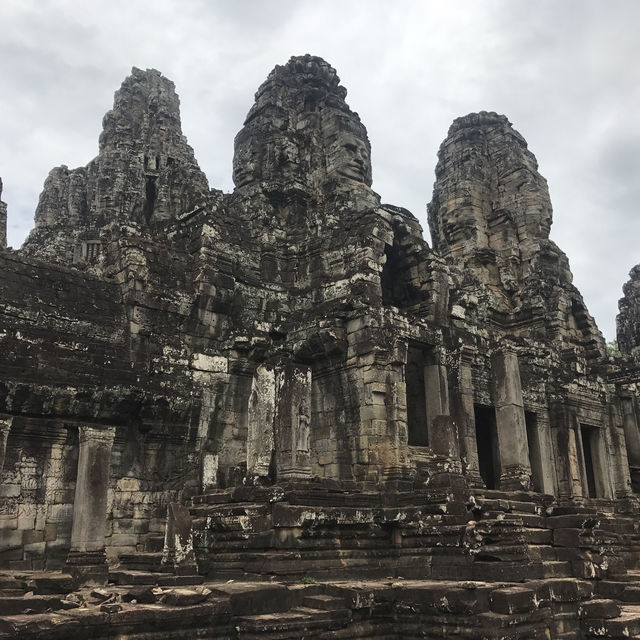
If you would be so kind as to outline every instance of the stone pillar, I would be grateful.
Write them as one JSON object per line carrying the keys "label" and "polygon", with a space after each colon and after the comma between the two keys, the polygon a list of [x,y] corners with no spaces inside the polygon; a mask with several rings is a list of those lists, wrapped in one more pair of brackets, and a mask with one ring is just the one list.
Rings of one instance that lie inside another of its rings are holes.
{"label": "stone pillar", "polygon": [[0,178],[0,249],[3,249],[7,247],[7,205],[1,200],[2,190],[3,188],[2,181]]}
{"label": "stone pillar", "polygon": [[188,508],[180,503],[169,503],[167,510],[167,516],[162,564],[178,575],[196,575],[198,571],[194,550],[193,537],[192,519]]}
{"label": "stone pillar", "polygon": [[570,490],[569,497],[579,497],[583,496],[583,475],[582,466],[580,461],[582,454],[581,438],[577,427],[571,426],[568,432],[568,464],[569,472]]}
{"label": "stone pillar", "polygon": [[276,385],[277,407],[274,423],[276,462],[276,473],[278,478],[303,478],[311,476],[309,441],[310,437],[311,403],[312,373],[309,367],[285,361],[280,363],[277,370]]}
{"label": "stone pillar", "polygon": [[630,392],[620,393],[620,399],[622,414],[623,427],[629,464],[631,468],[640,474],[640,433],[638,426],[634,404],[634,399]]}
{"label": "stone pillar", "polygon": [[458,434],[456,424],[450,416],[446,415],[435,416],[432,425],[433,440],[431,446],[434,456],[434,464],[435,470],[429,479],[429,486],[444,486],[458,488],[464,487],[465,483],[462,473]]}
{"label": "stone pillar", "polygon": [[351,401],[359,405],[358,415],[354,417],[354,422],[348,425],[347,431],[353,430],[353,438],[349,435],[350,452],[343,452],[351,457],[353,478],[357,480],[395,482],[409,481],[406,392],[405,375],[408,346],[406,340],[398,339],[397,333],[382,313],[373,313],[350,320],[347,324],[347,357],[343,380],[348,385]]}
{"label": "stone pillar", "polygon": [[109,478],[111,450],[115,434],[115,427],[79,426],[79,451],[77,475],[73,513],[73,520],[70,551],[67,560],[67,568],[79,583],[88,584],[105,584],[108,576],[105,551],[105,532],[108,482]]}
{"label": "stone pillar", "polygon": [[0,416],[0,474],[4,467],[4,462],[6,451],[6,445],[10,429],[13,421],[13,416]]}
{"label": "stone pillar", "polygon": [[247,478],[267,478],[269,475],[274,446],[274,433],[273,429],[276,403],[276,386],[275,381],[276,373],[273,366],[264,364],[257,367],[253,377],[248,410],[247,457]]}
{"label": "stone pillar", "polygon": [[[632,495],[632,477],[631,456],[627,447],[627,427],[635,424],[635,417],[632,405],[625,408],[624,402],[620,408],[613,395],[608,400],[608,419],[605,424],[605,428],[601,432],[601,442],[599,464],[604,487],[603,496],[609,498],[621,499]],[[627,409],[631,410],[631,416],[625,415]],[[631,424],[627,425],[627,418]]]}
{"label": "stone pillar", "polygon": [[463,349],[460,359],[458,373],[458,390],[453,399],[454,413],[458,429],[461,456],[464,473],[470,486],[483,487],[484,483],[480,474],[477,448],[474,403],[474,394],[471,361],[471,353]]}
{"label": "stone pillar", "polygon": [[[433,420],[437,416],[446,415],[450,415],[447,373],[446,366],[437,363],[435,364],[427,364],[424,368],[425,392],[425,397],[427,420],[427,425],[431,432]],[[430,431],[429,436],[429,444],[432,440],[432,435]]]}
{"label": "stone pillar", "polygon": [[551,423],[554,434],[557,478],[558,482],[558,497],[565,499],[582,496],[582,471],[580,459],[581,453],[581,447],[578,420],[573,410],[564,403],[558,403],[551,406],[550,415]]}
{"label": "stone pillar", "polygon": [[524,408],[517,354],[507,347],[494,351],[491,358],[492,372],[492,385],[495,409],[500,466],[500,488],[505,490],[530,489],[531,475]]}
{"label": "stone pillar", "polygon": [[541,479],[541,488],[544,493],[552,495],[557,495],[556,471],[555,458],[553,451],[552,439],[549,415],[548,410],[542,409],[536,413],[537,427],[537,441]]}

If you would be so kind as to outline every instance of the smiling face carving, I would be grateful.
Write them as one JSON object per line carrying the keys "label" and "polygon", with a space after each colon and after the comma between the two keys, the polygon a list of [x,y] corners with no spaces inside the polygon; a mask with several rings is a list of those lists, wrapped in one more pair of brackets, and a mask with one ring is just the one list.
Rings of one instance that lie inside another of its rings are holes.
{"label": "smiling face carving", "polygon": [[370,151],[368,145],[362,140],[350,133],[345,133],[340,136],[336,152],[336,156],[334,164],[336,173],[344,177],[369,184],[371,179],[370,160]]}
{"label": "smiling face carving", "polygon": [[251,188],[258,185],[272,193],[305,190],[309,193],[323,193],[328,183],[336,185],[347,180],[371,186],[370,146],[366,131],[357,114],[351,111],[345,101],[346,91],[340,84],[334,69],[320,59],[309,56],[291,59],[285,66],[275,68],[256,95],[256,102],[248,114],[243,128],[236,137],[233,173],[236,188]]}

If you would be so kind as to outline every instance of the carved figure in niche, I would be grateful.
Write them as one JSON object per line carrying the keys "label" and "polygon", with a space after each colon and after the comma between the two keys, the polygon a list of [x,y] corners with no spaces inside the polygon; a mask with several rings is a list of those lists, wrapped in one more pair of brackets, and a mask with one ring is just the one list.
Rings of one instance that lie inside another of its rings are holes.
{"label": "carved figure in niche", "polygon": [[310,423],[310,416],[305,411],[303,407],[300,406],[297,418],[298,420],[296,451],[308,453],[309,449]]}
{"label": "carved figure in niche", "polygon": [[122,456],[122,464],[123,475],[130,477],[142,478],[144,473],[145,446],[148,429],[145,429],[140,420],[135,420],[130,424],[127,441]]}

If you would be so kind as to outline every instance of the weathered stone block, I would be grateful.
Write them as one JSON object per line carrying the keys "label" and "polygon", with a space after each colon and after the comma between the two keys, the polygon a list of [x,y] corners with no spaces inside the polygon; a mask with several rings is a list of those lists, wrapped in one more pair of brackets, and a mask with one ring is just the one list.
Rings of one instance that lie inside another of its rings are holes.
{"label": "weathered stone block", "polygon": [[23,542],[26,550],[26,545],[29,545],[33,543],[39,543],[44,542],[44,531],[42,530],[39,531],[35,530],[24,530],[23,533]]}
{"label": "weathered stone block", "polygon": [[589,618],[610,619],[620,617],[621,610],[619,605],[612,600],[604,599],[595,599],[581,603],[578,609],[578,614],[580,617]]}
{"label": "weathered stone block", "polygon": [[21,486],[18,484],[4,484],[0,486],[0,498],[14,498],[20,496],[21,492]]}

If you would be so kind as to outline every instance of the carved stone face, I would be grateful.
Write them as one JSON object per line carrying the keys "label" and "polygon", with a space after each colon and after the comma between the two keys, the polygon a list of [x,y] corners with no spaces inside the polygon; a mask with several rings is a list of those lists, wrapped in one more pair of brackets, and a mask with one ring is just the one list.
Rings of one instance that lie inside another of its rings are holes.
{"label": "carved stone face", "polygon": [[240,187],[260,178],[259,173],[260,169],[261,151],[253,136],[239,145],[233,159],[233,180],[236,187]]}
{"label": "carved stone face", "polygon": [[366,143],[351,133],[342,133],[337,142],[337,148],[334,154],[334,162],[335,172],[344,177],[361,182],[368,182],[370,171],[370,153]]}
{"label": "carved stone face", "polygon": [[256,102],[250,111],[244,127],[236,138],[233,176],[236,187],[260,183],[272,193],[274,189],[293,190],[323,190],[325,181],[335,186],[345,179],[371,185],[370,149],[366,132],[357,115],[350,110],[344,101],[346,91],[340,85],[334,70],[322,60],[307,56],[293,59],[283,67],[276,67],[257,94]]}

